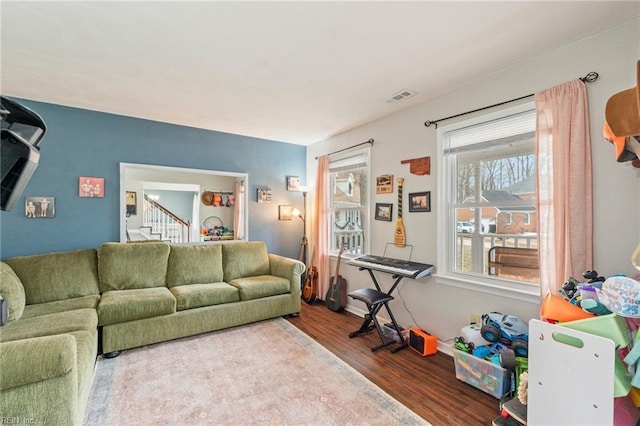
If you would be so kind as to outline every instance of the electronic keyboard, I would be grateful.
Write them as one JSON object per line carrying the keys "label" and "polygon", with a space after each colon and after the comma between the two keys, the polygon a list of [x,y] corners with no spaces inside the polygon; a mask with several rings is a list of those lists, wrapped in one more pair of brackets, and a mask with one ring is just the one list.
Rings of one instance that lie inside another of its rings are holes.
{"label": "electronic keyboard", "polygon": [[424,277],[432,273],[434,267],[433,265],[409,261],[372,255],[363,255],[349,261],[348,264],[360,267],[360,268],[380,271],[409,278],[416,279]]}

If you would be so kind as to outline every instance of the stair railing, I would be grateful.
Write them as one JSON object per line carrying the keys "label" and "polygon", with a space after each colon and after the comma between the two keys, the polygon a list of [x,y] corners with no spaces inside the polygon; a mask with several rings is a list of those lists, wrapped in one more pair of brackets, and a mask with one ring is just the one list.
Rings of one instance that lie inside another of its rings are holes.
{"label": "stair railing", "polygon": [[172,243],[181,243],[190,241],[191,227],[190,221],[186,221],[179,217],[156,201],[150,198],[145,193],[143,204],[143,227],[149,227],[152,235],[157,235],[160,240]]}

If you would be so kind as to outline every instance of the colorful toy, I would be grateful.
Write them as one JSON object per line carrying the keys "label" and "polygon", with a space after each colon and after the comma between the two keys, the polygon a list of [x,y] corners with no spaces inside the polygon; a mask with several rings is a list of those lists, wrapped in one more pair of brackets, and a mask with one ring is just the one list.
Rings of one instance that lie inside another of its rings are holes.
{"label": "colorful toy", "polygon": [[464,338],[462,337],[455,337],[454,340],[454,347],[457,349],[466,353],[470,353],[475,349],[475,345],[471,342],[466,342]]}
{"label": "colorful toy", "polygon": [[501,342],[510,346],[517,356],[523,357],[527,357],[528,353],[528,325],[515,316],[502,314],[498,312],[493,312],[482,316],[483,325],[481,331],[482,337],[486,340],[492,342]]}

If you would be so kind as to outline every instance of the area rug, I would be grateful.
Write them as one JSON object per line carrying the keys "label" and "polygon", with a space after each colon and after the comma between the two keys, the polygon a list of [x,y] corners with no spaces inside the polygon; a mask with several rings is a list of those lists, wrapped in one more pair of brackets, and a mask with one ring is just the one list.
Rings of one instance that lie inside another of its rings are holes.
{"label": "area rug", "polygon": [[425,421],[287,321],[279,318],[220,331],[124,351],[116,359],[98,358],[85,420],[85,426],[126,425],[178,425],[182,424],[227,425],[257,424],[280,425],[430,425]]}

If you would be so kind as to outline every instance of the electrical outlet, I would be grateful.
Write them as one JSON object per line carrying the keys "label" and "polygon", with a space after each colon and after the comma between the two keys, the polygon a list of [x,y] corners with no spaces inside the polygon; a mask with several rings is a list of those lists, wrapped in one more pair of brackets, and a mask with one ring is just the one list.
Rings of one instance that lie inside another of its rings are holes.
{"label": "electrical outlet", "polygon": [[477,314],[470,314],[470,324],[479,324],[480,322],[480,316]]}

